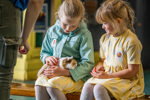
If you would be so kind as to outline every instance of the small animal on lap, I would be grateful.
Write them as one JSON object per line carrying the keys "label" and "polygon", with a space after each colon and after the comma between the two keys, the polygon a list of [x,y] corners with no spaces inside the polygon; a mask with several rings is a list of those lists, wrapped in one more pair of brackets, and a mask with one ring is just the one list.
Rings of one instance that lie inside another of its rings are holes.
{"label": "small animal on lap", "polygon": [[[59,63],[56,65],[55,66],[59,66],[60,68],[62,68],[62,69],[74,69],[77,66],[77,61],[73,57],[63,57],[59,59]],[[44,69],[48,69],[52,67],[52,65],[47,65],[47,64],[44,64],[42,67],[39,71],[37,75],[39,77],[43,75]],[[53,66],[54,66],[54,65]]]}

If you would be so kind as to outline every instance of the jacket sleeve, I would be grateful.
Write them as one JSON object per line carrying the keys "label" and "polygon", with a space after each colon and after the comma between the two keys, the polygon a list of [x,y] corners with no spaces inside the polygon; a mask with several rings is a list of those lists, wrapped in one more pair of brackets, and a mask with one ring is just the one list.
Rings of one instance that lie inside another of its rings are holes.
{"label": "jacket sleeve", "polygon": [[72,70],[70,70],[71,75],[75,82],[76,81],[77,81],[81,79],[84,81],[86,81],[90,75],[90,73],[94,66],[94,55],[93,42],[91,34],[88,30],[85,35],[84,33],[82,36],[80,47],[79,51],[80,49],[80,52],[81,60],[76,68]]}
{"label": "jacket sleeve", "polygon": [[52,56],[53,54],[53,50],[51,46],[51,40],[50,31],[51,33],[50,29],[49,29],[46,34],[42,44],[41,52],[40,53],[40,57],[41,61],[45,64],[45,58],[48,56]]}

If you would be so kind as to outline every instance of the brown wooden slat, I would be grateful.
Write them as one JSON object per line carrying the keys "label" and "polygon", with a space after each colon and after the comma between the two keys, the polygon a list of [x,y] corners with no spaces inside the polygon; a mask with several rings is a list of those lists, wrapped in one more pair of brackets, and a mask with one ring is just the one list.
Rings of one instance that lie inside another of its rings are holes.
{"label": "brown wooden slat", "polygon": [[16,83],[12,83],[11,88],[11,95],[16,95],[25,96],[29,96],[34,97],[35,95],[34,85],[32,84]]}

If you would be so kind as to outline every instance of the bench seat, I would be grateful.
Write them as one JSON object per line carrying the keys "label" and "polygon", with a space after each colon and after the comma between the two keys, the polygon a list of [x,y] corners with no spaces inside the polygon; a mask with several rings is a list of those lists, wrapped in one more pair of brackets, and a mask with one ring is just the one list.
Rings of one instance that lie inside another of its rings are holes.
{"label": "bench seat", "polygon": [[[34,84],[30,84],[20,83],[12,83],[11,88],[11,95],[25,96],[34,97],[35,97],[35,95]],[[66,93],[67,100],[79,100],[80,96],[80,93],[68,93],[67,95]],[[148,96],[146,96],[139,98],[133,99],[136,100],[150,100],[150,96],[146,95]]]}

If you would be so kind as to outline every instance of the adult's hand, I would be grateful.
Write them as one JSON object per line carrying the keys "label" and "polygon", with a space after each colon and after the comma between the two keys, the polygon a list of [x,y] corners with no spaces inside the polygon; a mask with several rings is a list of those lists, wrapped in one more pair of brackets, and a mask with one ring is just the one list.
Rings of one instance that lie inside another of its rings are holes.
{"label": "adult's hand", "polygon": [[28,41],[22,41],[21,45],[19,45],[19,52],[22,54],[27,54],[30,49],[30,47]]}

